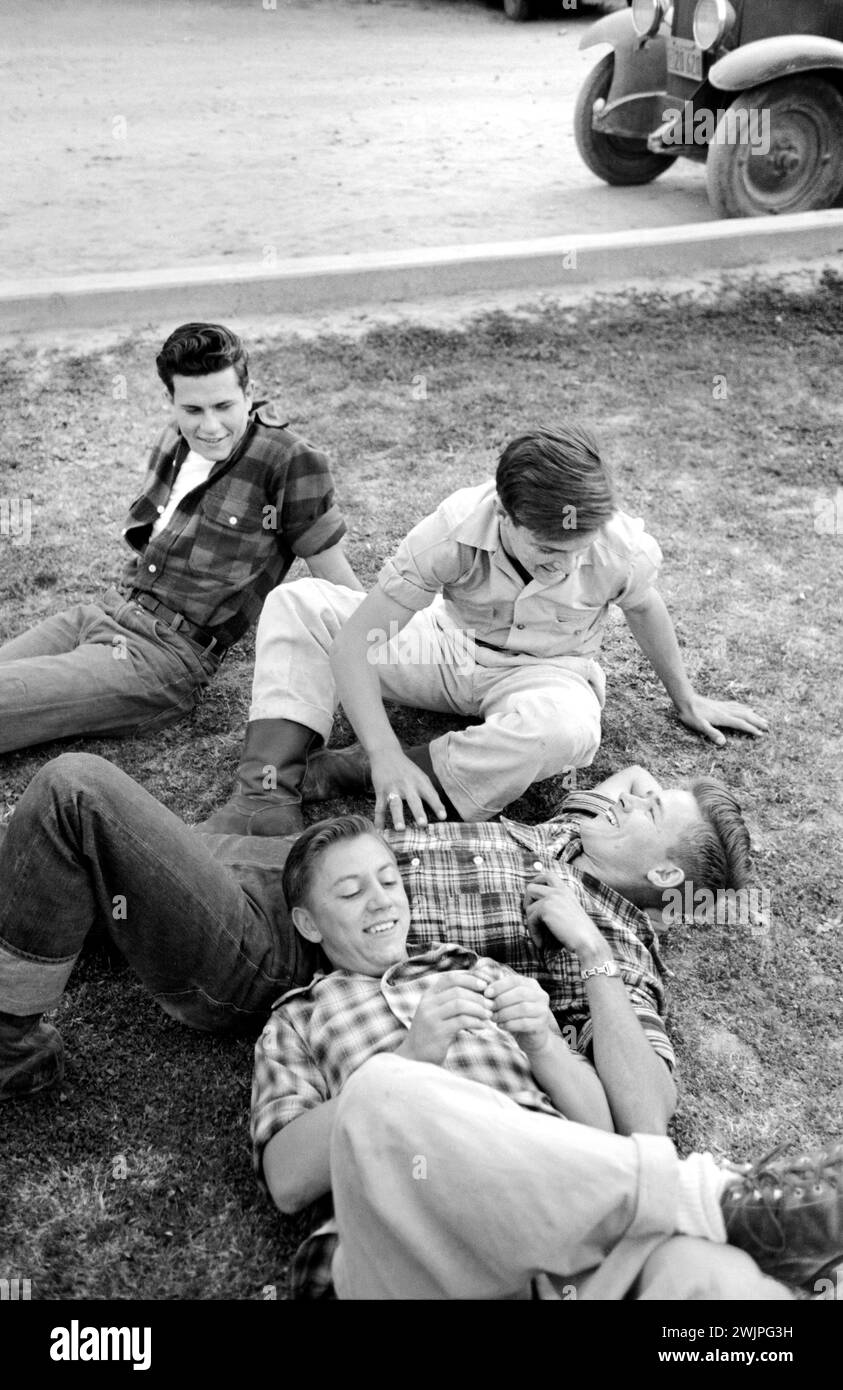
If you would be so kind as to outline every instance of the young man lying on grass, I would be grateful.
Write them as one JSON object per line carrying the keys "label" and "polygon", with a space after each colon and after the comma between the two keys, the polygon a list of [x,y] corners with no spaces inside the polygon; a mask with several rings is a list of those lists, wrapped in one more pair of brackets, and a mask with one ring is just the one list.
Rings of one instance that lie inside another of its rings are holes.
{"label": "young man lying on grass", "polygon": [[[595,441],[585,429],[570,424],[553,430],[539,429],[510,441],[500,458],[494,480],[456,491],[406,535],[367,596],[346,586],[308,578],[272,590],[264,605],[258,627],[252,700],[236,795],[205,823],[210,831],[259,835],[286,834],[304,828],[300,802],[374,789],[376,825],[404,826],[404,803],[418,825],[428,816],[476,822],[493,818],[533,783],[591,763],[599,747],[606,678],[598,661],[610,604],[619,606],[632,634],[660,678],[684,723],[718,743],[725,742],[720,726],[759,736],[768,723],[746,705],[701,696],[691,685],[668,611],[655,585],[662,554],[639,520],[621,510]],[[413,748],[401,748],[384,709],[384,700],[475,718],[478,722]],[[329,736],[338,700],[358,735],[359,747],[312,753]]]}
{"label": "young man lying on grass", "polygon": [[[113,764],[90,754],[66,754],[40,769],[17,805],[0,850],[0,1097],[24,1096],[56,1083],[64,1071],[62,1038],[42,1016],[58,1004],[86,937],[94,926],[108,934],[163,1009],[189,1026],[214,1031],[259,1029],[282,991],[307,984],[324,960],[321,948],[293,928],[283,889],[283,868],[295,840],[212,836],[189,828]],[[733,795],[707,778],[686,789],[664,789],[642,768],[629,768],[604,781],[595,793],[568,797],[557,818],[540,825],[443,823],[386,834],[412,901],[411,942],[416,951],[444,938],[496,960],[539,982],[579,1053],[599,1059],[602,1074],[617,1079],[611,1090],[615,1126],[663,1131],[673,1107],[673,1051],[664,1027],[658,948],[648,910],[658,912],[665,894],[686,882],[713,890],[742,887],[747,877],[749,838]],[[578,923],[565,940],[537,944],[529,930],[538,902],[560,903],[556,917]]]}
{"label": "young man lying on grass", "polygon": [[285,893],[298,932],[323,950],[332,969],[279,1001],[257,1045],[251,1111],[257,1174],[281,1210],[290,1214],[333,1192],[337,1213],[297,1256],[300,1294],[326,1294],[331,1272],[340,1298],[529,1298],[536,1274],[575,1288],[578,1297],[781,1300],[792,1296],[776,1279],[810,1283],[843,1257],[843,1145],[810,1159],[756,1165],[747,1174],[698,1152],[681,1161],[664,1133],[673,1090],[661,1061],[661,1087],[647,1065],[649,1051],[620,979],[600,972],[598,933],[568,886],[544,883],[532,889],[525,919],[533,940],[576,953],[590,994],[594,1064],[572,1050],[562,1037],[540,984],[447,937],[412,956],[407,952],[410,908],[394,853],[366,817],[350,815],[310,826],[290,851],[284,870]]}

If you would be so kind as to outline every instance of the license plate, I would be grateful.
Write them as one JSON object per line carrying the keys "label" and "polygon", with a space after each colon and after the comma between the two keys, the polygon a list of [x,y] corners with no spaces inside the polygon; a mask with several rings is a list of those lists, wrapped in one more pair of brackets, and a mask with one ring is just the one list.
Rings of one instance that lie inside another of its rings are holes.
{"label": "license plate", "polygon": [[667,69],[669,73],[702,82],[703,70],[703,51],[691,41],[670,36],[667,40]]}

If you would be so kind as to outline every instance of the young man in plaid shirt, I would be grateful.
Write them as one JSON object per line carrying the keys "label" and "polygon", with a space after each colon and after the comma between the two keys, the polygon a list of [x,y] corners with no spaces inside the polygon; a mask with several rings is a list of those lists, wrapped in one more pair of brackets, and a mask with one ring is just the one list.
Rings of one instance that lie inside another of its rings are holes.
{"label": "young man in plaid shirt", "polygon": [[[188,1026],[213,1031],[258,1031],[279,994],[308,982],[324,960],[319,948],[294,929],[283,891],[283,866],[295,840],[213,835],[188,827],[109,761],[89,754],[66,754],[40,769],[22,796],[0,845],[0,1100],[30,1095],[61,1080],[64,1048],[59,1034],[41,1015],[57,1006],[91,928],[105,931],[164,1010]],[[622,978],[635,1024],[639,1084],[647,1081],[651,1122],[664,1124],[673,1097],[668,1074],[674,1055],[664,1027],[661,969],[650,913],[663,914],[664,894],[686,882],[710,889],[742,887],[746,881],[749,838],[733,796],[706,778],[687,789],[663,789],[646,771],[635,766],[613,775],[594,793],[576,792],[544,825],[450,823],[387,833],[412,901],[412,945],[419,951],[441,940],[455,941],[539,981],[574,1048],[588,1057],[609,1040],[601,1065],[623,1068],[631,1046],[626,1030],[593,1036],[593,1007],[575,960],[567,950],[539,951],[525,925],[524,901],[562,877],[600,932],[600,948]]]}
{"label": "young man in plaid shirt", "polygon": [[601,934],[569,888],[551,874],[531,889],[526,925],[539,948],[547,938],[575,956],[587,986],[593,1021],[594,1065],[573,1051],[559,1032],[542,987],[464,946],[444,942],[410,957],[406,947],[411,912],[395,857],[371,822],[350,815],[310,827],[291,850],[284,869],[285,892],[298,932],[321,947],[333,969],[279,1001],[257,1045],[252,1100],[252,1133],[257,1174],[282,1212],[293,1213],[333,1193],[336,1212],[299,1257],[310,1295],[326,1293],[327,1256],[340,1298],[529,1298],[539,1275],[549,1296],[630,1297],[789,1299],[788,1290],[768,1276],[809,1284],[843,1256],[843,1145],[810,1159],[757,1165],[746,1174],[703,1153],[681,1160],[664,1134],[674,1095],[666,1068],[657,1079],[642,1064],[650,1051]]}
{"label": "young man in plaid shirt", "polygon": [[[219,324],[189,323],[174,330],[155,360],[174,414],[152,450],[142,491],[131,507],[123,532],[134,553],[125,568],[121,590],[111,589],[98,604],[83,604],[50,618],[0,647],[0,753],[61,737],[153,731],[189,712],[214,676],[226,651],[256,621],[265,595],[283,579],[297,555],[306,559],[314,576],[346,586],[360,587],[340,547],[346,526],[334,501],[334,486],[325,457],[287,428],[266,405],[253,403],[246,352],[235,334]],[[258,767],[264,764],[261,726],[251,731]],[[294,762],[299,750],[288,743],[284,756]]]}

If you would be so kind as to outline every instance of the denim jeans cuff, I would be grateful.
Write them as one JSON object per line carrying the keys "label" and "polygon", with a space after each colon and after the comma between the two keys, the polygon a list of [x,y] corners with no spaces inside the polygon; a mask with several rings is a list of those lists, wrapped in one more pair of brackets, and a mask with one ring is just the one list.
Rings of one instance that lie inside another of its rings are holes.
{"label": "denim jeans cuff", "polygon": [[18,1016],[24,1016],[43,1013],[56,1007],[61,999],[66,985],[76,960],[76,955],[60,960],[41,960],[20,955],[11,950],[6,943],[0,942],[0,1012]]}

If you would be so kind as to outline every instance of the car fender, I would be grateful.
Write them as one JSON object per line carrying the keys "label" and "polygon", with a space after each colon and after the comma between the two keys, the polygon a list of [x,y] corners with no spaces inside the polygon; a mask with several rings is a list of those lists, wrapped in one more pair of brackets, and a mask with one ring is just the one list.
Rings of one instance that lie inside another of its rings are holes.
{"label": "car fender", "polygon": [[821,36],[799,34],[770,37],[755,41],[736,49],[713,64],[707,78],[718,90],[739,92],[768,81],[816,69],[834,69],[843,71],[843,43]]}
{"label": "car fender", "polygon": [[643,41],[633,26],[631,10],[627,9],[609,14],[592,24],[580,40],[579,49],[583,50],[604,43],[616,48],[639,46]]}

